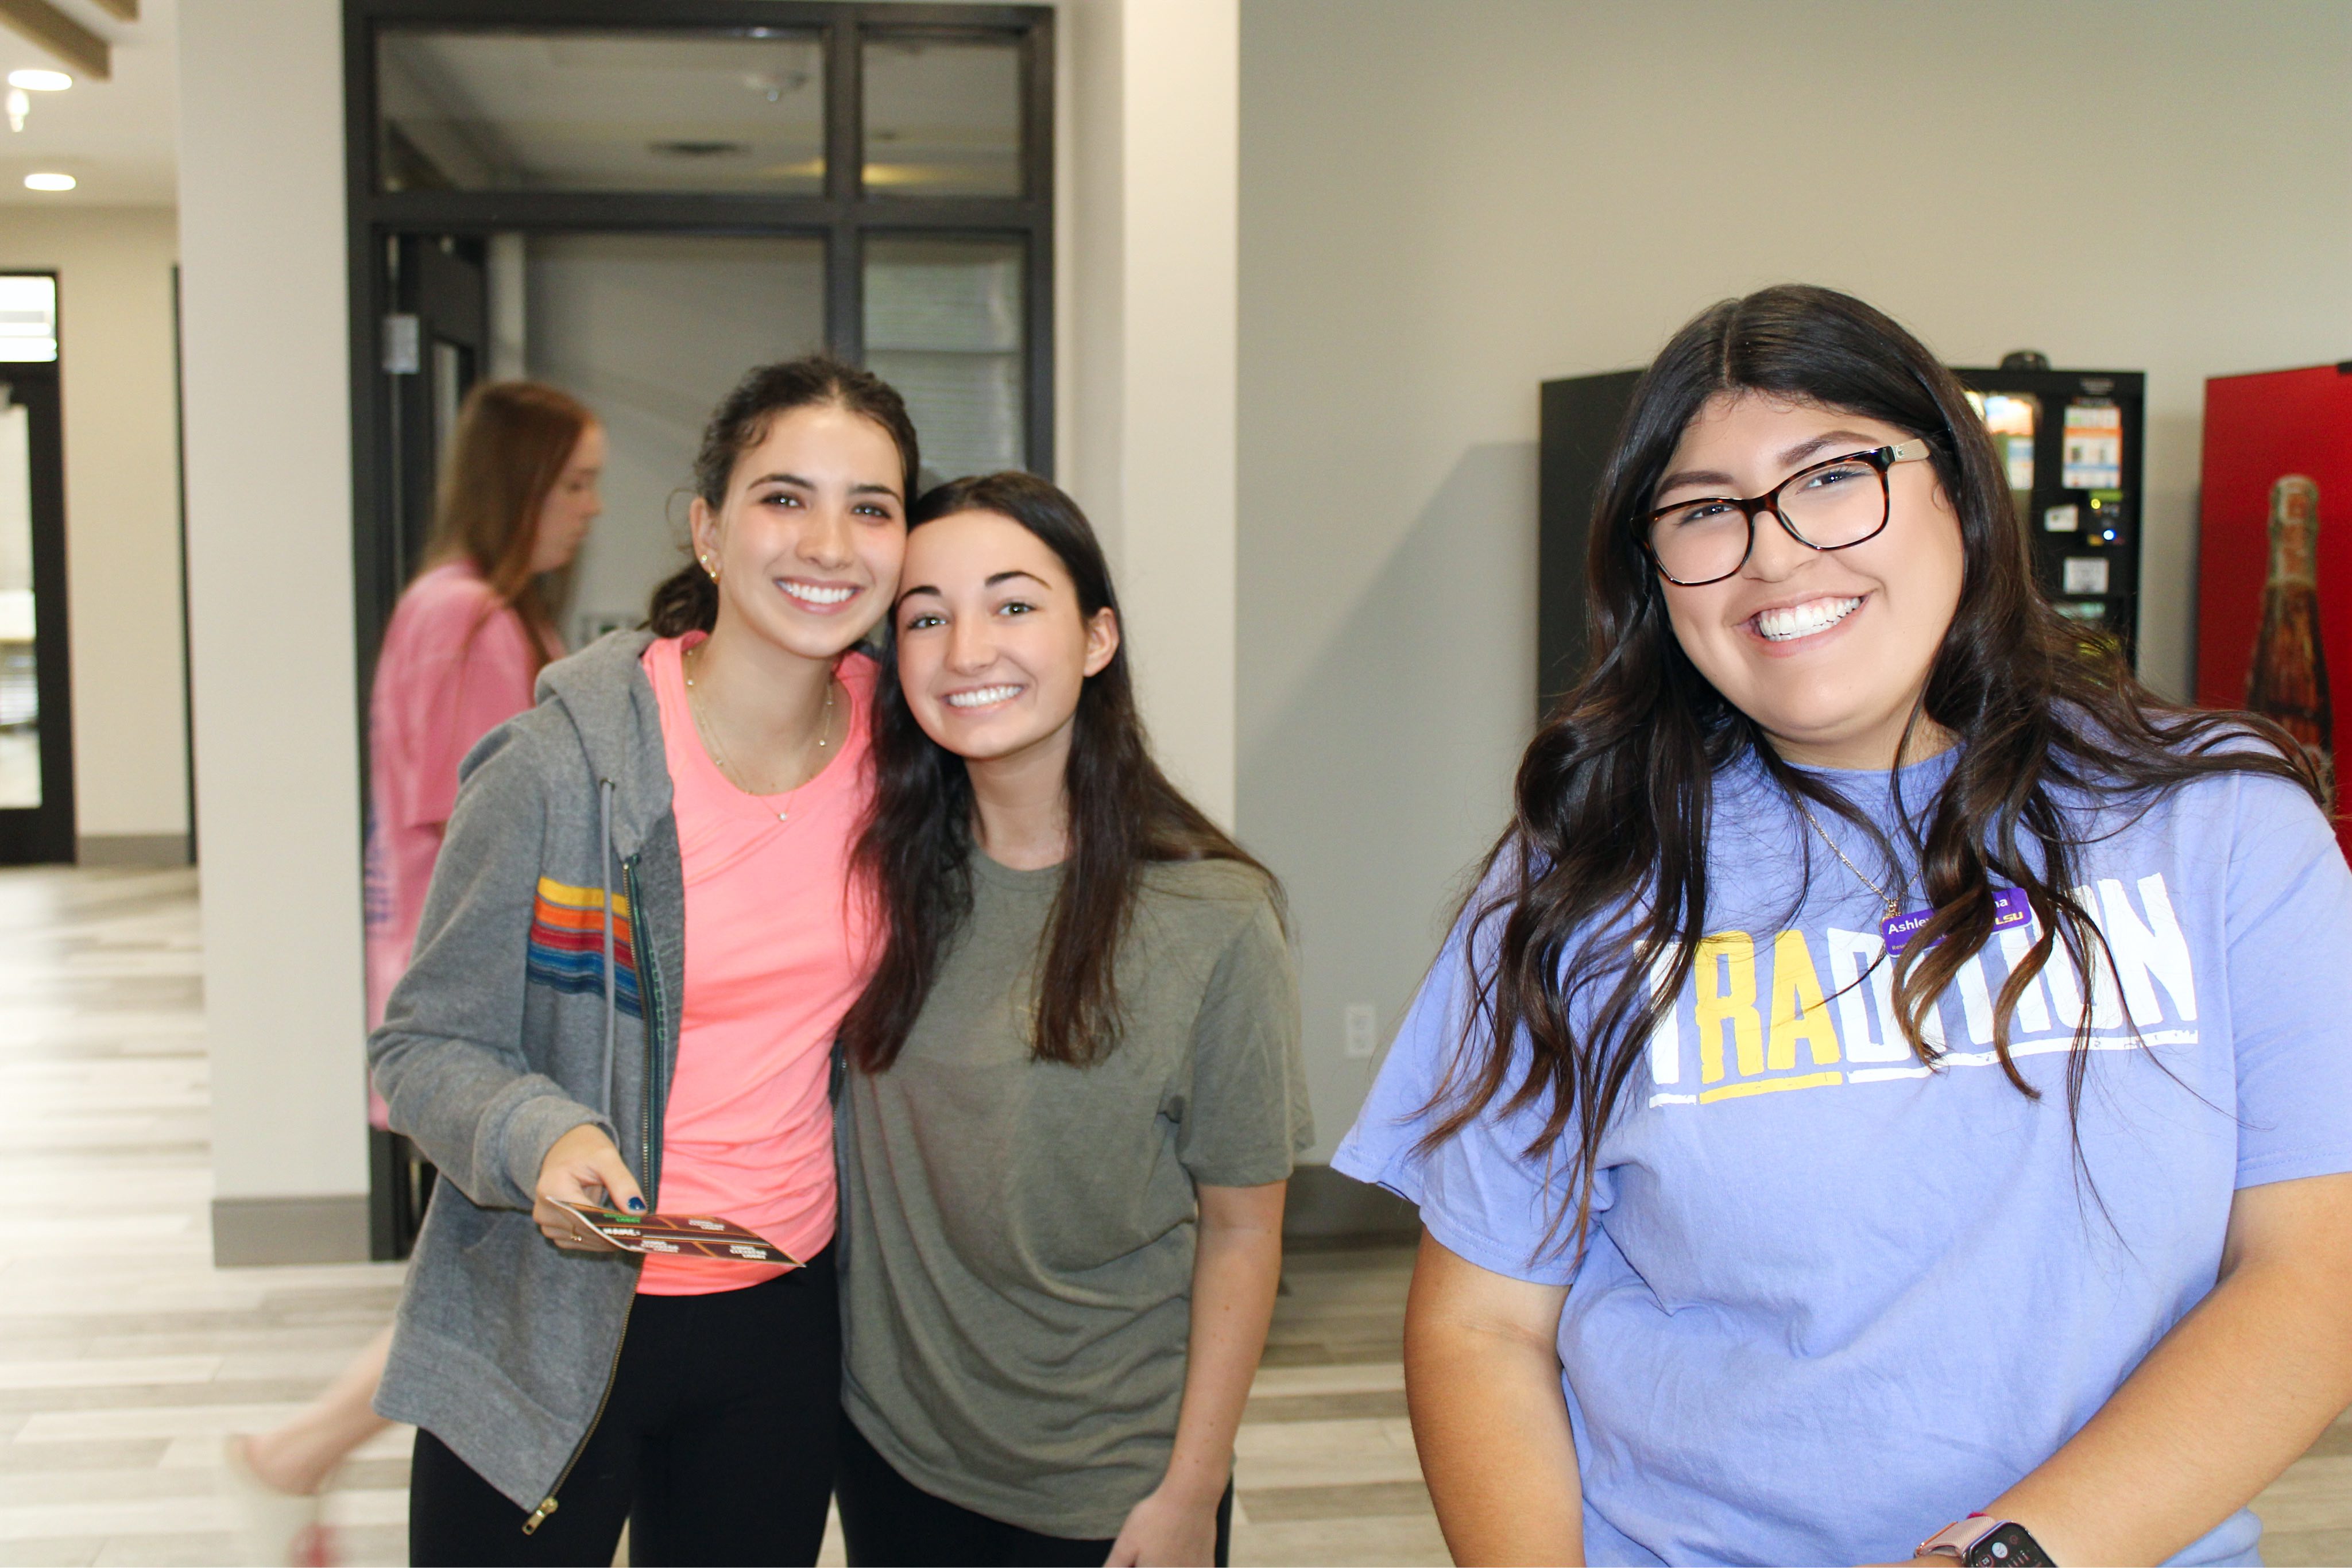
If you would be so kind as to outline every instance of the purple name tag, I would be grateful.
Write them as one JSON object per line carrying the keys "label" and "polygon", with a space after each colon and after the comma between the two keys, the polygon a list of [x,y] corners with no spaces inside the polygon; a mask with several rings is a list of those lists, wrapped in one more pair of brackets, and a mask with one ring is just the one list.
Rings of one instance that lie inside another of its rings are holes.
{"label": "purple name tag", "polygon": [[[1935,912],[1931,907],[1889,916],[1881,922],[1882,936],[1888,954],[1899,955],[1910,938],[1929,921]],[[2022,889],[2011,887],[1997,890],[1993,895],[1995,910],[1993,928],[1997,930],[2025,925],[2032,920],[2031,904]]]}

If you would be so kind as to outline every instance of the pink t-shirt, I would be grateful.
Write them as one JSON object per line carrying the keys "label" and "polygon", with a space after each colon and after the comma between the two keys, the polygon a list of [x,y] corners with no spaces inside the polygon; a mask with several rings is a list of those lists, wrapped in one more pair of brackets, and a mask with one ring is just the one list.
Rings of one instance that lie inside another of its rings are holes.
{"label": "pink t-shirt", "polygon": [[[665,1114],[659,1206],[664,1213],[716,1215],[733,1219],[804,1260],[830,1243],[835,1228],[836,1188],[829,1077],[835,1027],[871,972],[877,930],[864,900],[851,896],[850,858],[872,789],[867,741],[877,666],[861,654],[845,656],[838,670],[847,732],[825,768],[798,790],[772,797],[750,796],[727,780],[707,753],[688,708],[681,656],[702,634],[654,641],[642,658],[658,701],[682,860],[687,927],[678,1054]],[[783,1272],[774,1265],[648,1257],[640,1276],[639,1292],[679,1296],[749,1287]]]}
{"label": "pink t-shirt", "polygon": [[[438,566],[421,574],[400,597],[386,631],[373,681],[370,717],[370,826],[366,862],[366,965],[368,1028],[381,1023],[386,999],[408,964],[435,860],[457,796],[458,765],[474,745],[493,727],[532,706],[535,674],[543,658],[562,655],[555,643],[537,656],[522,616],[499,598],[469,562]],[[372,1099],[372,1120],[383,1126],[381,1103]]]}

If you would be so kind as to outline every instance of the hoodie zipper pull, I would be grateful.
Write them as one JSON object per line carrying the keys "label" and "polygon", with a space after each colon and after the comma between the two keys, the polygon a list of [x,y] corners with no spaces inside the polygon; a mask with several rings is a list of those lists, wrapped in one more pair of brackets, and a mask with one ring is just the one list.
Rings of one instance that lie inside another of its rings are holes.
{"label": "hoodie zipper pull", "polygon": [[550,1494],[523,1522],[520,1531],[527,1536],[533,1534],[539,1526],[558,1509],[558,1499]]}

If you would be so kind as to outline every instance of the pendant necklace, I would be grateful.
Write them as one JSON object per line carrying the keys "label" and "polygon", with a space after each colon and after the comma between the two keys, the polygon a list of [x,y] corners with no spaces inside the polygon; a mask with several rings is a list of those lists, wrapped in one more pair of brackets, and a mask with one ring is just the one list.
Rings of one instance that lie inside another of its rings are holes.
{"label": "pendant necklace", "polygon": [[[1927,924],[1936,912],[1933,905],[1907,913],[1901,912],[1897,900],[1847,857],[1809,808],[1800,801],[1799,810],[1836,858],[1880,899],[1885,914],[1880,924],[1885,950],[1890,956],[1901,954],[1911,937]],[[2012,886],[1991,890],[1994,916],[1991,929],[1998,931],[2026,925],[2033,918],[2025,890]]]}
{"label": "pendant necklace", "polygon": [[1898,900],[1874,879],[1864,873],[1839,846],[1808,806],[1799,800],[1799,810],[1833,855],[1880,900],[1885,912],[1880,927],[1885,952],[1889,958],[1901,953],[1911,933],[1926,924],[1934,913],[1932,907],[1907,915],[1900,913]]}
{"label": "pendant necklace", "polygon": [[1837,859],[1882,902],[1885,917],[1891,920],[1899,913],[1899,902],[1872,878],[1864,873],[1846,855],[1826,831],[1810,808],[1799,801],[1799,809],[1816,833]]}
{"label": "pendant necklace", "polygon": [[[739,789],[757,800],[761,798],[746,784],[704,715],[695,696],[693,669],[704,644],[698,644],[680,658],[689,711],[698,733],[720,772]],[[829,674],[816,745],[820,757],[827,749],[835,701],[835,682]],[[774,812],[779,824],[788,823],[793,798],[797,788],[784,793],[784,808]]]}

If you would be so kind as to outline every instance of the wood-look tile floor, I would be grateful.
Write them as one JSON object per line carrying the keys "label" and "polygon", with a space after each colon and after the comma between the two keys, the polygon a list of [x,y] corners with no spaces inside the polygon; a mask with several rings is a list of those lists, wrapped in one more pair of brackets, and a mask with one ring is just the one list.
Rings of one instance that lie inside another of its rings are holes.
{"label": "wood-look tile floor", "polygon": [[[0,1240],[0,1568],[9,1564],[209,1564],[236,1561],[217,1464],[222,1437],[274,1424],[310,1396],[388,1317],[402,1278],[397,1265],[216,1270],[209,1262],[209,1095],[202,1023],[194,873],[41,870],[0,871],[0,1188],[11,1200]],[[1390,1249],[1293,1252],[1267,1354],[1239,1438],[1234,1562],[1247,1564],[1422,1563],[1445,1561],[1406,1424],[1399,1350],[1409,1252]],[[2258,1501],[2273,1564],[2352,1562],[2352,1425],[2339,1424]],[[344,1469],[327,1504],[348,1563],[404,1563],[408,1432],[398,1428],[368,1446]]]}

